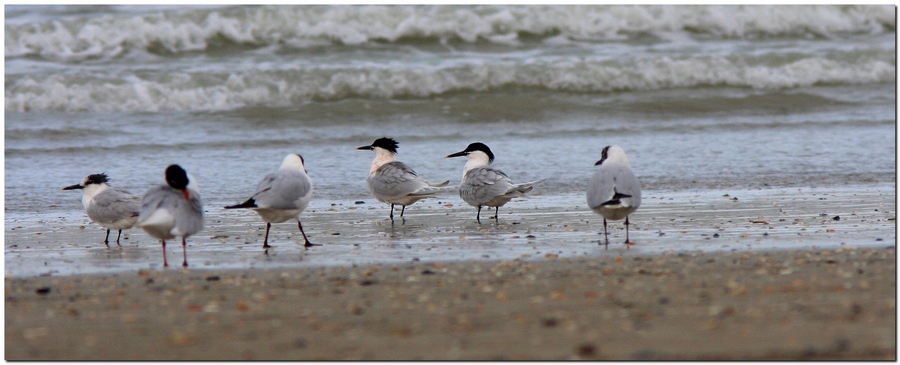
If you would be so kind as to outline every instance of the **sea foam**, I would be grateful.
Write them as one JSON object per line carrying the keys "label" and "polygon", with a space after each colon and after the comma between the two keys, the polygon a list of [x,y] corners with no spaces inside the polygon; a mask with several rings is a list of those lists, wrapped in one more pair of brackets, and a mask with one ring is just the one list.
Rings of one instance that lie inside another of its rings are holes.
{"label": "sea foam", "polygon": [[751,38],[788,36],[833,37],[843,34],[865,34],[893,32],[895,28],[894,8],[890,6],[514,6],[265,6],[260,7],[192,8],[162,11],[152,8],[140,13],[141,7],[128,7],[131,11],[99,16],[74,16],[46,21],[18,22],[13,19],[5,25],[6,57],[36,56],[55,61],[77,61],[113,58],[135,49],[158,53],[179,53],[205,50],[221,46],[221,41],[261,47],[276,45],[287,47],[304,47],[323,44],[358,45],[373,42],[436,41],[487,42],[501,44],[513,44],[526,36],[573,40],[618,41],[646,35],[668,38],[684,33],[703,38]]}
{"label": "sea foam", "polygon": [[[25,76],[6,81],[6,111],[171,111],[226,110],[244,107],[278,107],[315,101],[336,101],[349,98],[378,99],[425,98],[460,92],[488,92],[521,88],[573,92],[612,92],[719,86],[776,89],[822,85],[885,83],[894,81],[896,71],[890,52],[872,52],[869,57],[833,54],[828,57],[809,56],[779,63],[767,58],[699,55],[688,57],[659,56],[628,60],[618,60],[602,58],[552,57],[525,60],[471,61],[446,62],[437,66],[399,64],[358,67],[321,66],[302,68],[263,70],[248,69],[222,73],[184,72],[139,75],[135,74],[98,76],[90,78],[62,73],[45,76]],[[843,58],[855,57],[851,63]]]}

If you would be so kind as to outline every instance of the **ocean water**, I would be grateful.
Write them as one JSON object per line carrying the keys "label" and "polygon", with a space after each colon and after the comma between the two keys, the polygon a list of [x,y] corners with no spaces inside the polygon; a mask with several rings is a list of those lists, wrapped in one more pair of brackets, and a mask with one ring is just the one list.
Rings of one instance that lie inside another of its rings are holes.
{"label": "ocean water", "polygon": [[[894,6],[116,6],[9,6],[5,6],[5,231],[43,219],[64,217],[76,226],[85,222],[79,194],[59,189],[80,182],[87,174],[107,172],[113,185],[139,194],[160,183],[167,164],[180,163],[198,180],[210,220],[224,225],[219,207],[244,201],[263,175],[276,169],[286,153],[302,153],[316,189],[310,211],[362,204],[375,207],[371,219],[383,219],[387,211],[368,195],[364,181],[373,154],[355,149],[385,135],[400,141],[399,156],[426,179],[459,181],[464,160],[442,158],[478,140],[492,147],[496,164],[515,181],[548,179],[533,191],[530,207],[582,193],[604,146],[615,143],[624,147],[648,197],[669,192],[800,187],[892,186],[896,178],[896,24]],[[469,215],[468,207],[452,195],[440,199]],[[99,226],[90,225],[83,238],[95,244]],[[135,240],[153,241],[137,230]]]}

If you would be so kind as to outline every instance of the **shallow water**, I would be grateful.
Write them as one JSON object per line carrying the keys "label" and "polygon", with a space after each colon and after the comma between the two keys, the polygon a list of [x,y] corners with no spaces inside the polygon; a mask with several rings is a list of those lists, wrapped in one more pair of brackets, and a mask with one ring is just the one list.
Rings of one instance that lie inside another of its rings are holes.
{"label": "shallow water", "polygon": [[[59,190],[94,173],[107,172],[113,185],[139,194],[160,183],[167,164],[180,163],[199,182],[207,213],[207,229],[192,240],[198,266],[294,265],[300,253],[279,248],[266,257],[256,252],[260,223],[251,212],[227,214],[220,207],[244,201],[262,176],[276,169],[286,153],[301,153],[315,185],[314,199],[303,218],[317,237],[334,240],[316,253],[336,259],[305,259],[304,263],[358,263],[426,257],[421,253],[403,254],[403,245],[476,245],[447,257],[504,259],[521,256],[520,250],[505,254],[498,242],[527,239],[517,224],[493,229],[412,220],[391,232],[383,221],[387,209],[368,195],[364,181],[373,154],[355,149],[385,135],[400,141],[399,158],[428,180],[458,182],[465,161],[442,158],[477,140],[489,144],[497,157],[495,164],[515,181],[548,179],[533,191],[533,199],[509,204],[521,220],[591,219],[580,196],[604,145],[623,145],[648,197],[705,195],[712,191],[740,191],[889,186],[896,180],[895,28],[893,7],[663,7],[652,6],[542,7],[488,6],[464,7],[276,7],[6,6],[5,210],[7,273],[75,272],[157,266],[158,244],[136,230],[121,250],[97,246],[102,230],[86,221],[77,192]],[[450,209],[453,222],[467,209],[459,198],[450,194],[411,206],[407,213],[437,218]],[[547,230],[530,227],[536,237],[544,230],[566,244],[591,240],[557,227]],[[253,255],[230,258],[234,239],[213,239],[224,229]],[[653,214],[654,205],[646,201],[639,214]],[[446,235],[446,229],[462,229],[464,238]],[[289,223],[272,232],[293,232]],[[540,252],[567,251],[563,245]],[[62,230],[62,237],[41,239]],[[245,232],[229,231],[238,224]]]}

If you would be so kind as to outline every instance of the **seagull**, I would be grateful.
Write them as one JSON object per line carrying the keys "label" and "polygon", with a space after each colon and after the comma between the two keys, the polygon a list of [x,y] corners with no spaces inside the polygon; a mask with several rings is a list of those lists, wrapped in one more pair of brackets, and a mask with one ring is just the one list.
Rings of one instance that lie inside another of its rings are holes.
{"label": "seagull", "polygon": [[594,212],[603,216],[605,243],[608,247],[607,219],[612,220],[618,220],[625,219],[626,237],[625,244],[633,244],[629,239],[628,232],[629,224],[628,215],[637,210],[641,202],[641,190],[640,185],[631,168],[624,150],[616,144],[603,148],[600,160],[594,164],[600,166],[592,176],[587,189],[587,204]]}
{"label": "seagull", "polygon": [[165,171],[166,185],[160,185],[147,191],[143,197],[139,217],[136,225],[152,236],[161,239],[163,253],[164,267],[168,267],[166,256],[166,240],[181,236],[184,256],[183,267],[187,267],[186,250],[186,238],[202,230],[203,226],[203,209],[201,200],[198,193],[185,170],[178,165],[169,165]]}
{"label": "seagull", "polygon": [[91,220],[108,229],[104,242],[109,248],[108,239],[111,229],[119,230],[116,241],[117,245],[121,246],[119,242],[122,230],[132,228],[136,221],[140,210],[140,198],[124,190],[110,187],[108,176],[104,173],[88,175],[81,183],[62,188],[62,190],[83,190],[82,202],[86,213]]}
{"label": "seagull", "polygon": [[544,181],[544,179],[520,184],[513,184],[506,174],[497,169],[490,167],[494,159],[494,155],[488,146],[480,142],[476,142],[468,145],[465,150],[445,156],[447,158],[466,156],[468,160],[464,168],[463,175],[459,190],[460,197],[467,203],[478,208],[477,220],[480,224],[480,213],[482,206],[495,207],[494,219],[498,221],[498,214],[499,208],[514,198],[522,196],[533,189],[533,185]]}
{"label": "seagull", "polygon": [[436,195],[452,187],[444,187],[449,184],[449,180],[437,184],[429,182],[418,176],[414,170],[404,163],[396,161],[398,143],[390,138],[384,137],[375,140],[371,145],[358,147],[357,150],[373,150],[376,156],[372,163],[369,175],[366,180],[369,191],[378,201],[391,204],[390,218],[393,222],[394,205],[402,205],[401,215],[401,219],[405,211],[405,207],[414,203],[419,200]]}
{"label": "seagull", "polygon": [[271,223],[281,223],[293,219],[297,220],[298,226],[305,241],[304,247],[319,246],[310,242],[304,232],[299,216],[311,200],[313,189],[311,181],[304,166],[304,158],[298,154],[287,154],[278,170],[265,176],[258,184],[256,190],[248,200],[241,204],[224,207],[228,209],[251,208],[266,222],[266,232],[263,246],[264,250],[270,247],[267,242]]}

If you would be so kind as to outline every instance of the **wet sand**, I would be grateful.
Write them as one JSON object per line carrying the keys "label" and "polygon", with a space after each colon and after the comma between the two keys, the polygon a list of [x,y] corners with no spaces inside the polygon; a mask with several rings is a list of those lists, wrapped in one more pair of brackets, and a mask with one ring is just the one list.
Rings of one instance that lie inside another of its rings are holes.
{"label": "wet sand", "polygon": [[386,207],[374,204],[317,207],[303,223],[311,240],[325,245],[304,251],[298,244],[301,239],[289,224],[273,226],[274,249],[266,256],[259,247],[262,231],[251,214],[211,218],[236,224],[212,224],[188,246],[189,269],[179,269],[180,247],[169,247],[169,259],[177,265],[163,270],[159,245],[136,231],[118,248],[107,249],[93,240],[103,236],[94,224],[81,229],[80,222],[46,220],[39,224],[6,225],[5,340],[7,360],[42,360],[457,359],[636,359],[645,360],[896,359],[896,216],[893,187],[872,188],[832,189],[794,189],[666,194],[650,192],[633,222],[632,237],[638,244],[626,248],[621,224],[612,224],[610,249],[596,245],[603,224],[573,197],[541,197],[511,202],[499,222],[476,226],[473,211],[436,200],[407,209],[406,223],[389,225]]}

